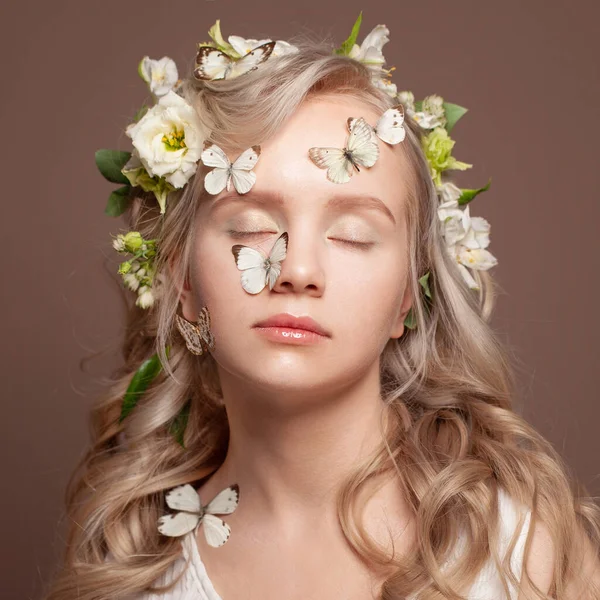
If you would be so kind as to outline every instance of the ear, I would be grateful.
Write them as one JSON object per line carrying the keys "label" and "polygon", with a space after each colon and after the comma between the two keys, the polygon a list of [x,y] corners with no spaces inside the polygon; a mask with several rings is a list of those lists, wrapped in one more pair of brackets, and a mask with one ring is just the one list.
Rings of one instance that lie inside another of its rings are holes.
{"label": "ear", "polygon": [[406,285],[401,305],[390,336],[392,338],[400,338],[403,334],[405,326],[404,327],[404,322],[412,304],[412,296],[410,286]]}
{"label": "ear", "polygon": [[[197,305],[194,296],[190,281],[189,273],[186,273],[183,284],[183,286],[178,289],[182,315],[189,321],[195,322],[198,317]],[[168,261],[168,267],[172,281],[176,281],[174,274],[176,270],[174,266],[175,262],[179,258],[176,256],[171,256]]]}

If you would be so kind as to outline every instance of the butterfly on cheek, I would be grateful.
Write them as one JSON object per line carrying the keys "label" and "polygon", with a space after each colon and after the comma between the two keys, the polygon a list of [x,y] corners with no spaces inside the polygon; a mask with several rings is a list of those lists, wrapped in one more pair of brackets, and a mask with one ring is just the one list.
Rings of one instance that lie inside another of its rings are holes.
{"label": "butterfly on cheek", "polygon": [[276,42],[272,41],[261,45],[255,48],[239,59],[232,58],[224,52],[212,46],[199,46],[196,58],[196,67],[193,73],[195,78],[199,80],[230,79],[240,76],[257,68],[259,64],[265,61],[272,53]]}
{"label": "butterfly on cheek", "polygon": [[[397,144],[403,141],[406,136],[406,131],[404,127],[404,109],[401,103],[385,111],[378,120],[375,126],[368,125],[376,141],[375,135],[383,141],[391,145]],[[347,122],[348,128],[351,132],[358,119],[350,117]]]}
{"label": "butterfly on cheek", "polygon": [[239,244],[232,246],[231,250],[235,260],[237,268],[242,271],[241,280],[243,289],[250,294],[259,294],[267,284],[272,290],[281,272],[281,263],[286,257],[288,238],[288,232],[283,232],[275,242],[268,256],[259,249]]}
{"label": "butterfly on cheek", "polygon": [[212,195],[218,194],[225,189],[230,190],[232,182],[238,194],[245,194],[252,188],[256,180],[256,175],[252,170],[258,161],[261,150],[258,144],[246,150],[232,163],[222,149],[215,144],[206,141],[201,156],[203,164],[214,169],[205,175],[204,188]]}
{"label": "butterfly on cheek", "polygon": [[308,152],[310,158],[319,168],[327,169],[327,178],[334,183],[345,183],[349,181],[354,169],[359,173],[361,166],[368,168],[373,167],[379,156],[379,146],[372,132],[372,127],[361,117],[354,121],[344,148],[324,147],[311,147]]}

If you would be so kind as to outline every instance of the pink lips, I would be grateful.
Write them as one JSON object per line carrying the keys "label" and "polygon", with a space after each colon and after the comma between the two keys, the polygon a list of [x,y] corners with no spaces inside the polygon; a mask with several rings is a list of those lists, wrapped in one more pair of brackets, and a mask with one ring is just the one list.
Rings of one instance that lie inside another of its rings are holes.
{"label": "pink lips", "polygon": [[297,317],[288,313],[279,313],[281,314],[274,315],[264,320],[257,322],[253,327],[278,327],[305,330],[327,337],[330,337],[330,333],[318,323],[308,316],[302,317]]}

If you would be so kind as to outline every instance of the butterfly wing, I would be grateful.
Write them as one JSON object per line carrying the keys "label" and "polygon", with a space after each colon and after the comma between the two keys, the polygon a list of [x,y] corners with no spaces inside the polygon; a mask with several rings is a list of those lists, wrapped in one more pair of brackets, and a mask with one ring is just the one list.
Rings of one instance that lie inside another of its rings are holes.
{"label": "butterfly wing", "polygon": [[190,484],[183,484],[185,485],[178,486],[169,491],[165,496],[166,503],[171,509],[192,512],[201,512],[201,503],[197,492]]}
{"label": "butterfly wing", "polygon": [[232,246],[232,252],[235,258],[238,269],[243,271],[241,279],[243,289],[249,293],[256,294],[263,290],[266,284],[266,256],[259,250],[238,244]]}
{"label": "butterfly wing", "polygon": [[260,145],[255,145],[243,152],[234,162],[231,169],[234,187],[239,194],[247,193],[252,187],[256,181],[256,177],[255,173],[251,171],[254,167],[258,160],[260,155]]}
{"label": "butterfly wing", "polygon": [[368,168],[374,165],[379,155],[379,147],[373,136],[373,129],[362,116],[353,122],[349,135],[346,147],[351,156],[351,161],[355,164],[363,166]]}
{"label": "butterfly wing", "polygon": [[180,317],[177,313],[175,316],[176,325],[182,336],[185,340],[188,348],[193,354],[199,355],[203,355],[203,349],[197,341],[200,338],[197,326]]}
{"label": "butterfly wing", "polygon": [[231,532],[230,526],[220,518],[210,514],[205,514],[202,520],[203,527],[206,540],[209,545],[215,547],[220,547],[228,540]]}
{"label": "butterfly wing", "polygon": [[205,165],[213,168],[213,170],[206,174],[204,182],[205,189],[211,194],[215,195],[219,193],[228,186],[231,176],[232,166],[230,160],[222,149],[215,144],[206,142],[200,158]]}
{"label": "butterfly wing", "polygon": [[286,256],[287,249],[288,235],[285,231],[275,242],[269,256],[270,267],[267,274],[267,282],[269,286],[269,289],[273,289],[275,283],[281,272],[281,263]]}
{"label": "butterfly wing", "polygon": [[320,168],[327,169],[327,178],[334,183],[345,183],[349,181],[352,173],[352,163],[346,156],[342,149],[327,147],[314,147],[309,149],[309,156],[313,162]]}
{"label": "butterfly wing", "polygon": [[220,492],[211,500],[205,508],[205,513],[212,514],[231,514],[237,507],[239,499],[239,487],[237,484],[233,484]]}
{"label": "butterfly wing", "polygon": [[158,519],[158,529],[161,534],[172,537],[175,537],[183,535],[193,530],[198,524],[200,520],[199,515],[182,512],[174,514],[170,514],[162,516]]}
{"label": "butterfly wing", "polygon": [[385,142],[392,145],[399,143],[405,139],[406,133],[404,126],[404,107],[400,104],[385,111],[378,121],[375,130],[377,136]]}
{"label": "butterfly wing", "polygon": [[255,69],[271,55],[275,46],[275,42],[273,41],[261,45],[253,49],[238,60],[232,62],[231,67],[226,76],[226,78],[234,78]]}
{"label": "butterfly wing", "polygon": [[213,349],[215,345],[215,341],[214,336],[210,328],[210,315],[206,306],[203,306],[199,314],[198,320],[199,324],[198,326],[201,336],[204,341],[209,347],[211,349]]}
{"label": "butterfly wing", "polygon": [[196,58],[196,67],[193,72],[195,79],[203,80],[222,79],[226,77],[233,63],[231,59],[228,55],[216,48],[209,46],[201,46],[198,50]]}

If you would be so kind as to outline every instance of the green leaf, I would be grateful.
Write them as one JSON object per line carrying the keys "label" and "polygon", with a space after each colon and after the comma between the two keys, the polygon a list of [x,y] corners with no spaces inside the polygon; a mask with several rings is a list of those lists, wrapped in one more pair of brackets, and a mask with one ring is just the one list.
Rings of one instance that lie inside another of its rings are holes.
{"label": "green leaf", "polygon": [[425,291],[425,295],[431,299],[432,299],[432,295],[430,290],[428,281],[430,274],[428,271],[426,274],[419,279],[419,282]]}
{"label": "green leaf", "polygon": [[407,328],[411,329],[415,329],[417,325],[416,318],[414,314],[413,308],[411,307],[408,312],[404,322],[404,324]]}
{"label": "green leaf", "polygon": [[104,213],[109,216],[116,217],[121,215],[128,207],[131,200],[130,194],[131,186],[127,185],[113,191],[110,195]]}
{"label": "green leaf", "polygon": [[414,102],[415,112],[419,112],[422,111],[422,101],[416,101]]}
{"label": "green leaf", "polygon": [[491,184],[491,176],[487,183],[484,187],[477,189],[461,189],[461,195],[458,200],[458,205],[463,205],[467,204],[472,200],[479,194],[483,192],[488,190]]}
{"label": "green leaf", "polygon": [[456,104],[444,102],[443,105],[447,122],[445,128],[449,134],[456,122],[469,110]]}
{"label": "green leaf", "polygon": [[129,184],[128,179],[120,172],[131,157],[131,153],[123,151],[101,149],[95,152],[95,159],[96,165],[102,175],[109,181],[113,183],[124,184]]}
{"label": "green leaf", "polygon": [[361,11],[352,28],[351,33],[347,39],[343,42],[339,48],[335,50],[335,54],[342,55],[348,55],[356,42],[359,32],[362,20],[362,11]]}
{"label": "green leaf", "polygon": [[188,422],[191,404],[191,400],[190,398],[173,420],[171,424],[169,432],[182,447],[185,448],[184,441],[184,433]]}
{"label": "green leaf", "polygon": [[[156,352],[140,366],[132,378],[124,396],[119,423],[125,419],[135,407],[139,399],[146,390],[152,381],[158,374],[162,368],[160,360]],[[166,347],[167,358],[169,354],[169,347]]]}

